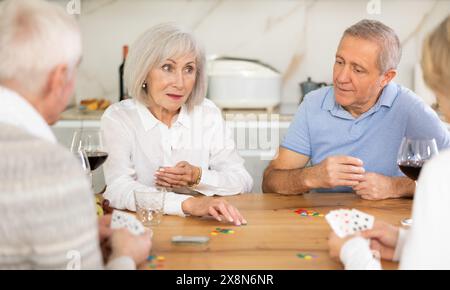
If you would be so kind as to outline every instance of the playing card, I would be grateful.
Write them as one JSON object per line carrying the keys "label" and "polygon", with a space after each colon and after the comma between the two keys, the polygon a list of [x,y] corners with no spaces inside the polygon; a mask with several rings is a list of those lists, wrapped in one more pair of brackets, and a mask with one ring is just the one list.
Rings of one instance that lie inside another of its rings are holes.
{"label": "playing card", "polygon": [[352,225],[352,212],[349,210],[345,209],[340,211],[340,223],[343,230],[345,236],[352,235],[355,233],[354,227]]}
{"label": "playing card", "polygon": [[145,229],[141,222],[135,218],[136,217],[132,215],[121,211],[115,210],[114,209],[112,216],[111,224],[111,228],[114,229],[127,228],[132,233],[136,235],[139,235],[145,232]]}
{"label": "playing card", "polygon": [[338,236],[342,238],[346,235],[343,222],[342,223],[343,210],[333,210],[335,211],[330,211],[325,217],[327,221],[330,225],[333,230]]}
{"label": "playing card", "polygon": [[368,230],[373,228],[374,221],[374,217],[370,215],[356,209],[352,209],[352,226],[355,231],[361,231]]}
{"label": "playing card", "polygon": [[373,226],[374,221],[374,217],[358,210],[354,209],[350,210],[346,209],[341,209],[335,210],[329,212],[325,217],[327,221],[330,225],[334,232],[341,238],[351,235],[361,231],[371,229]]}

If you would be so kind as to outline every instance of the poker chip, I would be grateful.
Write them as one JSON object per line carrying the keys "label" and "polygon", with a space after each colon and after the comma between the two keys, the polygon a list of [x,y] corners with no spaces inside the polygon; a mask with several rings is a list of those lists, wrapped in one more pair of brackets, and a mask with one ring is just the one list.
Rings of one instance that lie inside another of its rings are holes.
{"label": "poker chip", "polygon": [[165,257],[163,256],[151,255],[147,257],[148,265],[149,268],[154,269],[163,268],[164,266],[163,262],[165,261]]}
{"label": "poker chip", "polygon": [[296,255],[298,256],[297,257],[301,259],[307,260],[311,260],[317,258],[317,256],[309,253],[300,253]]}
{"label": "poker chip", "polygon": [[309,211],[305,209],[298,209],[294,211],[295,213],[300,215],[301,216],[305,216],[320,217],[324,217],[324,214],[322,214],[316,211]]}
{"label": "poker chip", "polygon": [[231,229],[221,228],[217,228],[213,231],[211,231],[211,235],[216,236],[219,234],[234,234],[235,232],[235,231]]}

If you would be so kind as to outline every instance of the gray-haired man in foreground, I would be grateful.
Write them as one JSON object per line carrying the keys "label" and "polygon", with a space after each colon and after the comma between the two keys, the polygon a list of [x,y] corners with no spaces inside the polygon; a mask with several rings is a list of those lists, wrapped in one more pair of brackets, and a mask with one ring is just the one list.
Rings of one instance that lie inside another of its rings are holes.
{"label": "gray-haired man in foreground", "polygon": [[0,168],[0,269],[104,269],[100,241],[110,243],[112,254],[107,259],[106,269],[134,269],[147,258],[151,245],[150,232],[135,237],[125,229],[112,231],[109,227],[110,216],[97,220],[94,197],[87,180],[76,160],[70,153],[58,144],[48,125],[56,122],[73,94],[76,70],[81,58],[81,35],[76,21],[57,5],[40,0],[8,0],[0,4],[0,153],[1,157]]}

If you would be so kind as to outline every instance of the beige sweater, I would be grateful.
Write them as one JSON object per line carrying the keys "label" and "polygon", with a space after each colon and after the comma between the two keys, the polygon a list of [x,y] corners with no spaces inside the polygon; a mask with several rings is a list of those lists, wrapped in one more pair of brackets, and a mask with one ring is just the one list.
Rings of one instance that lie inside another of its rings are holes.
{"label": "beige sweater", "polygon": [[[90,190],[89,182],[74,157],[64,148],[39,139],[16,127],[0,123],[0,269],[103,269],[102,258],[98,240],[98,228],[94,197]],[[107,268],[128,268],[116,261]]]}

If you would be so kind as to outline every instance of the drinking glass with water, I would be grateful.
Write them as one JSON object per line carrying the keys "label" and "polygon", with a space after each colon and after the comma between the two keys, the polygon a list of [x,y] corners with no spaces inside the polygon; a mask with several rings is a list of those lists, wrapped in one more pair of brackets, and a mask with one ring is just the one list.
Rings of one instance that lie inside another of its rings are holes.
{"label": "drinking glass with water", "polygon": [[149,227],[158,225],[161,221],[163,214],[166,192],[165,188],[159,188],[153,189],[149,188],[147,189],[143,189],[135,190],[134,193],[136,209],[136,216],[139,221],[141,221],[144,226]]}

